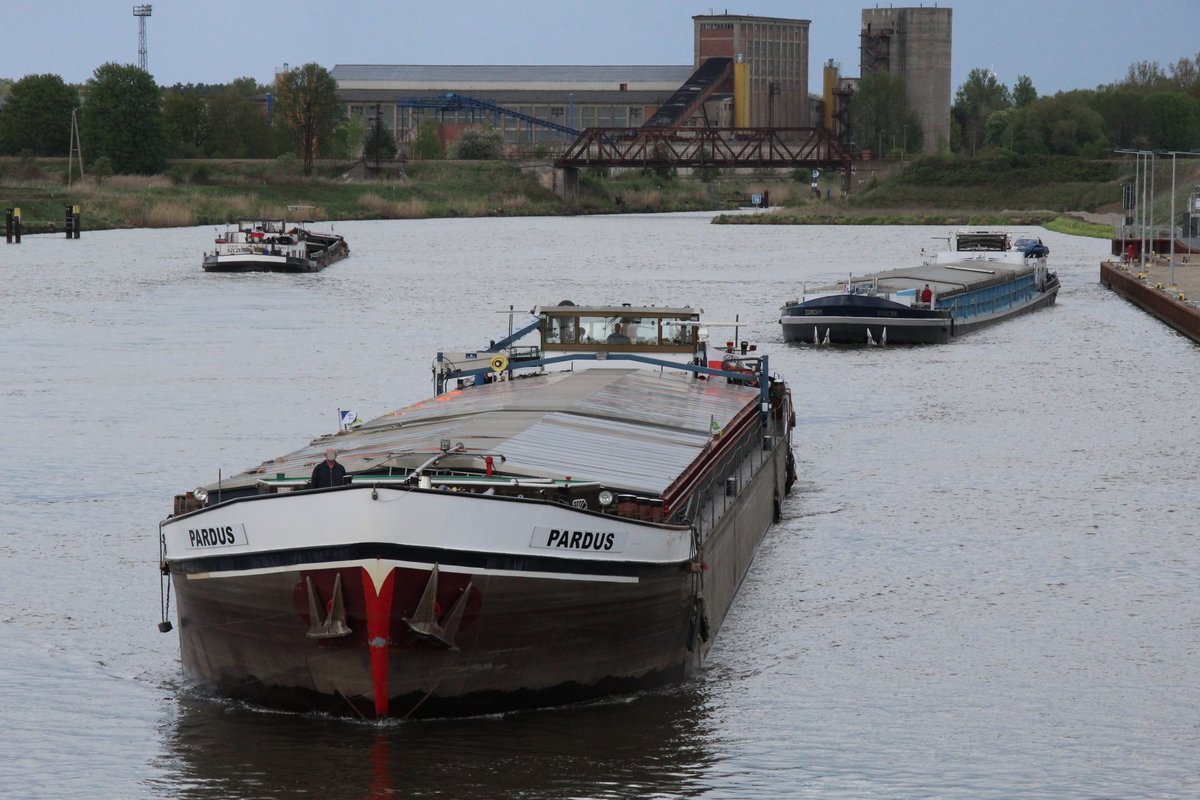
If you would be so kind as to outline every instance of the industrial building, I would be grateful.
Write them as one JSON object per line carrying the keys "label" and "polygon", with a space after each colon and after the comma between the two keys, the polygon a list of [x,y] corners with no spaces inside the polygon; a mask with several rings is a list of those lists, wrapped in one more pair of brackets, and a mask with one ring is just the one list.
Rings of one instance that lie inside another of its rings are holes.
{"label": "industrial building", "polygon": [[[693,16],[695,32],[694,64],[697,68],[710,58],[729,58],[735,62],[735,80],[740,80],[749,90],[746,96],[748,118],[730,123],[740,127],[809,127],[810,107],[808,93],[809,20],[801,20],[723,14]],[[745,77],[738,79],[736,73],[742,71],[744,65]]]}
{"label": "industrial building", "polygon": [[920,7],[916,8],[872,8],[862,10],[861,54],[860,69],[863,77],[881,70],[906,79],[908,103],[920,120],[924,136],[923,153],[932,154],[948,150],[950,141],[952,11],[948,8]]}
{"label": "industrial building", "polygon": [[[372,122],[377,109],[398,142],[410,140],[422,117],[434,115],[449,140],[465,125],[485,124],[501,132],[508,146],[516,149],[561,148],[575,137],[554,127],[537,124],[533,120],[544,121],[568,130],[595,127],[640,127],[669,96],[694,72],[690,65],[661,66],[397,65],[338,65],[331,71],[350,117]],[[467,99],[458,102],[446,95]],[[494,107],[513,112],[506,115]]]}
{"label": "industrial building", "polygon": [[[351,119],[360,119],[367,128],[378,116],[399,142],[411,141],[421,118],[435,116],[444,140],[452,140],[466,125],[483,124],[502,132],[507,146],[515,151],[560,150],[574,138],[572,131],[595,127],[673,127],[690,124],[751,127],[806,127],[811,115],[808,93],[808,21],[722,14],[694,16],[695,46],[692,65],[562,66],[502,65],[336,65],[332,73]],[[741,90],[735,93],[735,81],[740,81]]]}
{"label": "industrial building", "polygon": [[[684,126],[774,128],[824,127],[844,142],[852,138],[847,109],[857,80],[841,77],[836,64],[827,61],[820,97],[809,97],[809,20],[725,14],[694,15],[694,51],[691,65],[557,66],[515,65],[336,65],[332,71],[349,116],[368,128],[378,116],[399,142],[411,141],[422,118],[435,117],[444,142],[450,142],[467,125],[485,125],[500,131],[511,152],[560,152],[585,128],[674,128]],[[925,154],[947,150],[950,134],[952,9],[935,7],[877,8],[862,9],[860,75],[865,76],[881,70],[905,78],[910,106],[921,121]]]}

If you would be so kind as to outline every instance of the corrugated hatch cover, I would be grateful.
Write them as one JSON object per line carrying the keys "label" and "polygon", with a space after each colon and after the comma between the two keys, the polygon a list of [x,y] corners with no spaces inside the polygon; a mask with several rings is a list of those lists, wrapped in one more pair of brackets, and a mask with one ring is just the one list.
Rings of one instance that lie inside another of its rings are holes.
{"label": "corrugated hatch cover", "polygon": [[564,372],[473,387],[424,400],[375,419],[354,432],[315,440],[309,446],[228,480],[229,487],[266,473],[286,472],[292,476],[304,476],[330,444],[339,448],[339,459],[352,472],[365,470],[391,453],[435,453],[444,438],[473,450],[505,454],[507,473],[598,481],[609,487],[659,494],[693,462],[710,440],[713,419],[724,429],[747,406],[758,402],[757,388],[728,384],[722,379],[701,381],[639,369],[603,368]]}

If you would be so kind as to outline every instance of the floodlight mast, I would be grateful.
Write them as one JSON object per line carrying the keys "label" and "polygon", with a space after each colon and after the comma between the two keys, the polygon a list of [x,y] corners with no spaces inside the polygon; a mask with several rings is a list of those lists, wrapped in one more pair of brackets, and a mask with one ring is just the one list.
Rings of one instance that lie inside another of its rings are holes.
{"label": "floodlight mast", "polygon": [[133,15],[139,18],[139,36],[138,65],[141,70],[147,70],[146,18],[152,15],[152,4],[137,5],[133,7]]}

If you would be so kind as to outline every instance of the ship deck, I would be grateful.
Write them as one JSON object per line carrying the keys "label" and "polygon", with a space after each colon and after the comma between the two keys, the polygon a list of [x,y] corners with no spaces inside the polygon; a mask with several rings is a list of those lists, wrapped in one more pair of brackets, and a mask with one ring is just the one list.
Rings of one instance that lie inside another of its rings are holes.
{"label": "ship deck", "polygon": [[[506,474],[591,481],[636,492],[660,495],[701,455],[712,440],[713,423],[725,430],[739,416],[757,409],[758,389],[717,380],[699,380],[642,369],[604,368],[526,377],[453,391],[405,407],[369,421],[357,429],[317,438],[301,449],[267,461],[221,482],[225,492],[252,486],[264,479],[306,479],[328,446],[336,447],[348,474],[412,469],[440,450],[446,440],[467,459],[478,453],[504,455],[505,463],[495,465]],[[476,456],[475,469],[483,465]]]}
{"label": "ship deck", "polygon": [[1016,267],[998,261],[976,260],[964,260],[955,262],[925,264],[875,273],[871,275],[855,278],[850,281],[853,285],[862,287],[877,283],[880,293],[893,293],[904,290],[922,289],[927,283],[939,297],[958,292],[971,291],[1006,282],[1031,271],[1031,266]]}

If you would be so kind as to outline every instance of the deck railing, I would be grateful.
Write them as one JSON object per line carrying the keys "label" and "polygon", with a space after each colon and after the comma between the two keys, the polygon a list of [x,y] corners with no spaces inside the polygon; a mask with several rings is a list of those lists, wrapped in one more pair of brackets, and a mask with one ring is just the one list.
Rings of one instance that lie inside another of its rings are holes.
{"label": "deck railing", "polygon": [[777,446],[786,446],[787,431],[785,419],[775,419],[775,414],[768,414],[765,425],[760,417],[747,429],[735,446],[727,451],[710,474],[691,495],[682,513],[682,521],[694,528],[697,546],[704,542],[736,501],[748,482],[772,456]]}

